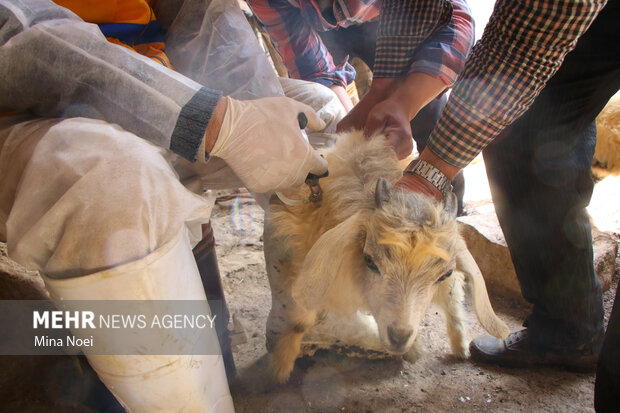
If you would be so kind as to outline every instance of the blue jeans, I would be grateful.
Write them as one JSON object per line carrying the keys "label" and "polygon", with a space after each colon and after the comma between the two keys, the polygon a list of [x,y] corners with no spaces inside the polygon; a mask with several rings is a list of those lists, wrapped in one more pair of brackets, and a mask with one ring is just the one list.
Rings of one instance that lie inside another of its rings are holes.
{"label": "blue jeans", "polygon": [[620,88],[620,58],[619,1],[611,0],[579,42],[527,112],[484,150],[484,157],[495,208],[508,245],[524,297],[535,306],[523,325],[528,327],[531,343],[541,349],[568,352],[584,348],[599,351],[604,330],[601,286],[593,266],[591,229],[586,209],[593,190],[590,168],[596,141],[595,118],[609,99]]}

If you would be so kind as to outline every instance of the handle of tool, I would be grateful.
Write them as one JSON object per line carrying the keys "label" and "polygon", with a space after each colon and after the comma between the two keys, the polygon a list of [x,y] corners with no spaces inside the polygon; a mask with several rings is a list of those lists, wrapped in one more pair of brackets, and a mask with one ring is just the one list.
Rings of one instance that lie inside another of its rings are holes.
{"label": "handle of tool", "polygon": [[[299,112],[297,117],[300,128],[300,129],[304,129],[307,125],[308,121],[306,114],[303,112]],[[329,171],[327,171],[321,175],[316,175],[312,173],[309,173],[306,178],[306,180],[324,178],[329,176]],[[323,155],[320,156],[323,157]]]}

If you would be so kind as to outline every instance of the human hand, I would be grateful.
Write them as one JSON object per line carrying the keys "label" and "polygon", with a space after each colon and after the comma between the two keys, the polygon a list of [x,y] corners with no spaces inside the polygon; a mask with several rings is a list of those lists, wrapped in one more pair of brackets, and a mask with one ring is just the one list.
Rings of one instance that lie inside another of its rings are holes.
{"label": "human hand", "polygon": [[378,133],[383,133],[396,153],[399,160],[403,159],[409,156],[413,149],[413,139],[410,125],[409,114],[404,104],[393,98],[389,98],[374,106],[368,115],[364,128],[364,134],[367,136],[372,136]]}
{"label": "human hand", "polygon": [[302,185],[309,172],[319,176],[327,171],[327,163],[310,145],[300,129],[298,114],[302,111],[308,119],[307,127],[313,130],[319,130],[325,127],[324,123],[317,115],[311,107],[286,97],[276,97],[245,101],[225,97],[227,106],[218,135],[210,155],[224,159],[248,189],[259,193],[280,190]]}
{"label": "human hand", "polygon": [[337,126],[337,132],[343,132],[349,130],[360,130],[364,128],[368,115],[375,105],[384,100],[398,87],[399,79],[385,78],[379,78],[373,80],[371,88],[368,92],[339,123]]}

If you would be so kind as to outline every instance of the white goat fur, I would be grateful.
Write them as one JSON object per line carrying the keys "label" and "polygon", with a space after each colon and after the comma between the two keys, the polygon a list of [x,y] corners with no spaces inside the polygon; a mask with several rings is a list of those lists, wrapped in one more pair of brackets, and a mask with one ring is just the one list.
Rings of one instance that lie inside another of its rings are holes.
{"label": "white goat fur", "polygon": [[[447,330],[452,350],[460,358],[468,358],[468,347],[464,334],[462,317],[463,277],[459,271],[448,277],[441,276],[458,267],[472,282],[475,309],[482,326],[494,336],[505,337],[509,332],[507,325],[497,318],[491,307],[482,275],[458,233],[455,217],[456,197],[449,199],[446,207],[425,196],[391,188],[403,175],[394,152],[381,134],[367,141],[359,131],[338,135],[335,146],[325,151],[330,177],[319,180],[324,193],[321,207],[310,203],[290,207],[272,199],[265,231],[265,255],[272,292],[272,306],[267,325],[267,346],[275,376],[281,382],[286,381],[300,352],[301,341],[304,335],[317,321],[317,316],[329,311],[349,319],[358,311],[370,312],[376,321],[380,340],[386,351],[413,359],[417,358],[415,341],[419,324],[431,300],[439,304],[446,314]],[[301,198],[307,195],[309,189],[302,187],[293,196]]]}

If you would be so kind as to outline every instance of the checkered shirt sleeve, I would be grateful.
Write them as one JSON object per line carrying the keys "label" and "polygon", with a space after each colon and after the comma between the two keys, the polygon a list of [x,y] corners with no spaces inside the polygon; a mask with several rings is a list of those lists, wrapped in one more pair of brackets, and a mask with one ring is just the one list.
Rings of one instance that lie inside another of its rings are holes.
{"label": "checkered shirt sleeve", "polygon": [[313,27],[306,21],[298,4],[292,4],[286,0],[252,0],[247,2],[254,14],[270,36],[292,78],[300,79],[317,82],[329,87],[333,85],[339,85],[345,87],[354,80],[355,70],[346,60],[336,66],[331,55]]}
{"label": "checkered shirt sleeve", "polygon": [[605,0],[498,0],[491,18],[485,29],[482,39],[476,43],[463,72],[454,87],[448,104],[428,143],[429,149],[443,160],[462,169],[472,160],[507,126],[519,117],[529,108],[548,80],[558,69],[567,53],[575,47],[577,40],[590,25],[606,2]]}
{"label": "checkered shirt sleeve", "polygon": [[464,67],[466,58],[473,44],[474,34],[473,18],[465,0],[384,0],[377,37],[376,59],[373,73],[375,77],[382,78],[399,77],[412,72],[423,72],[445,81],[448,86],[452,85]]}

